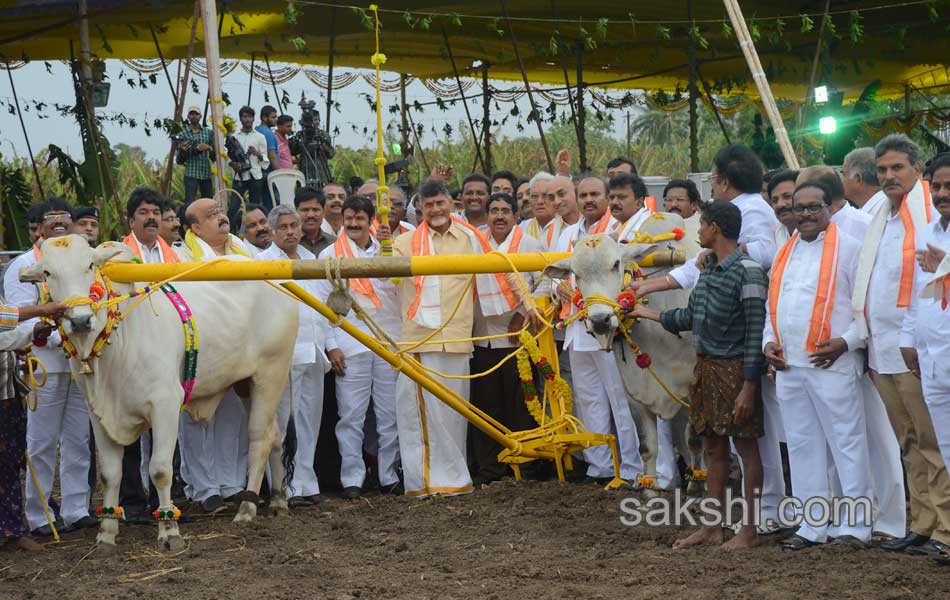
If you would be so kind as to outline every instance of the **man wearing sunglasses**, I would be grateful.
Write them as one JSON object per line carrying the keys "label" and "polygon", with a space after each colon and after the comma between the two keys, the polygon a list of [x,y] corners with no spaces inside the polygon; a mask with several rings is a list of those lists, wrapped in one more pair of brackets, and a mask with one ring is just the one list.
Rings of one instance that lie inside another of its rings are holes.
{"label": "man wearing sunglasses", "polygon": [[[55,330],[43,346],[34,341],[34,353],[47,367],[47,383],[38,389],[38,410],[29,413],[27,425],[27,448],[36,477],[46,497],[41,496],[31,477],[27,478],[25,511],[28,525],[34,536],[47,537],[53,535],[42,509],[51,497],[58,449],[60,460],[60,488],[61,492],[60,515],[67,531],[98,526],[97,520],[89,514],[90,487],[87,475],[91,458],[89,445],[90,425],[85,399],[78,385],[70,379],[69,365],[61,347],[61,338]],[[4,286],[9,304],[20,307],[29,307],[39,304],[45,294],[42,285],[18,281],[21,269],[31,266],[41,257],[41,240],[29,251],[19,256],[11,263],[4,276]],[[42,240],[69,235],[73,230],[72,207],[64,198],[51,198],[44,202],[41,228]]]}

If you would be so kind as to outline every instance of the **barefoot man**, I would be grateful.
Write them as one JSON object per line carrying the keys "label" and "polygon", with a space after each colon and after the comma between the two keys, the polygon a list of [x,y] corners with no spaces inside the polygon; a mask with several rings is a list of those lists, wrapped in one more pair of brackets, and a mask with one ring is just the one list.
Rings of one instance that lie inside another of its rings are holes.
{"label": "barefoot man", "polygon": [[[728,202],[715,202],[705,210],[700,220],[699,235],[701,246],[710,250],[698,282],[691,294],[688,307],[661,312],[638,305],[635,316],[660,322],[671,333],[691,330],[697,358],[693,381],[690,386],[690,422],[696,432],[703,436],[705,457],[708,465],[707,497],[717,500],[719,510],[728,510],[725,499],[729,468],[729,442],[731,437],[743,463],[745,508],[740,533],[720,547],[727,550],[754,546],[757,541],[756,525],[750,519],[752,502],[762,486],[763,472],[757,441],[763,434],[763,408],[758,387],[763,368],[762,335],[766,311],[767,279],[761,266],[742,253],[737,243],[742,219],[739,209]],[[723,530],[719,522],[674,542],[674,548],[679,549],[702,544],[722,544]]]}

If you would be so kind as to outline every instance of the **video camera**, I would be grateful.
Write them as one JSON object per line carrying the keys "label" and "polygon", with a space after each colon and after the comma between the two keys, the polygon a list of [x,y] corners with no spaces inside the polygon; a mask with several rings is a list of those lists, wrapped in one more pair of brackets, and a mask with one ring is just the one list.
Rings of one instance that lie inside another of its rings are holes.
{"label": "video camera", "polygon": [[236,173],[242,173],[251,169],[251,164],[246,152],[238,141],[232,135],[228,135],[225,140],[225,146],[228,157],[228,161]]}
{"label": "video camera", "polygon": [[328,162],[334,155],[332,141],[327,133],[319,128],[320,113],[315,108],[316,102],[302,97],[298,105],[302,109],[299,124],[300,130],[288,140],[291,153],[299,158],[299,167],[305,177],[306,184],[315,187],[321,187],[327,182],[332,180]]}

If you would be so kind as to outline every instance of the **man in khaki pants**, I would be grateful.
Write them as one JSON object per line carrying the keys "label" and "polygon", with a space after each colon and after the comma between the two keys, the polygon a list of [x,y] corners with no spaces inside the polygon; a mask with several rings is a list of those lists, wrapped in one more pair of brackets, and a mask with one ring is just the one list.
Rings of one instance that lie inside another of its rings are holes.
{"label": "man in khaki pants", "polygon": [[881,544],[882,549],[935,556],[950,549],[950,480],[939,450],[930,415],[924,400],[919,376],[908,368],[900,353],[900,334],[903,321],[912,300],[916,279],[924,276],[915,259],[915,246],[921,247],[930,222],[940,217],[933,208],[929,194],[920,180],[919,149],[908,137],[898,134],[884,137],[875,148],[879,180],[888,199],[876,209],[864,240],[856,277],[853,302],[857,322],[868,339],[868,357],[872,378],[882,398],[901,448],[911,497],[911,526],[907,536]]}

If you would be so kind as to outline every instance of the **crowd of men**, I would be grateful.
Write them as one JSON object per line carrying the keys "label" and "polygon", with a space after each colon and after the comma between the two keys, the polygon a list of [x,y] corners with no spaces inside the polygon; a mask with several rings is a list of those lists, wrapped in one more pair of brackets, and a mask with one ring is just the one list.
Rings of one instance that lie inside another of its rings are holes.
{"label": "crowd of men", "polygon": [[[651,198],[632,161],[615,158],[601,174],[570,175],[570,156],[559,152],[556,174],[540,172],[525,180],[508,171],[467,175],[455,194],[448,186],[453,168],[438,165],[411,197],[394,185],[388,222],[376,215],[375,180],[353,189],[339,183],[299,188],[291,204],[246,204],[238,238],[226,210],[208,196],[189,201],[179,214],[157,190],[138,187],[127,200],[129,235],[123,240],[144,263],[208,260],[225,255],[240,260],[374,257],[387,239],[398,256],[569,251],[588,234],[613,234],[622,243],[635,240],[640,227],[658,210],[679,215],[706,251],[667,275],[629,283],[637,297],[690,288],[689,305],[662,312],[638,304],[634,316],[658,321],[672,334],[690,330],[697,360],[690,396],[690,425],[704,439],[709,496],[723,500],[733,452],[740,458],[745,495],[761,499],[759,521],[742,523],[729,541],[720,525],[705,527],[676,542],[676,547],[721,543],[725,549],[748,547],[781,528],[778,510],[786,491],[780,443],[787,443],[792,495],[802,499],[869,498],[874,509],[807,520],[780,544],[791,551],[827,543],[921,554],[947,562],[950,539],[950,372],[939,357],[950,337],[947,279],[930,283],[950,245],[950,156],[937,156],[923,171],[919,149],[907,136],[894,135],[848,154],[841,174],[826,165],[766,173],[753,151],[736,144],[718,151],[712,171],[712,202],[705,204],[692,180],[673,179],[658,200]],[[297,440],[291,506],[316,505],[330,461],[313,459],[330,434],[338,447],[341,496],[352,500],[375,486],[383,493],[415,496],[463,494],[506,475],[498,445],[432,395],[302,304],[293,365],[277,420],[284,432],[293,406]],[[517,370],[511,362],[474,382],[464,377],[487,370],[513,349],[540,296],[551,298],[561,319],[576,311],[575,282],[527,273],[528,292],[509,275],[453,275],[347,281],[353,302],[443,384],[513,430],[532,428]],[[17,273],[40,257],[42,240],[75,232],[99,244],[96,211],[51,198],[30,212],[34,247],[12,262],[4,275],[5,325],[20,336],[2,346],[14,349],[30,339],[50,374],[26,423],[26,444],[41,488],[50,491],[58,455],[60,463],[60,500],[54,507],[66,529],[93,526],[88,504],[95,484],[86,405],[59,348],[58,334],[22,320],[63,310],[41,302],[41,288],[18,280]],[[577,319],[555,333],[563,374],[572,387],[575,411],[590,431],[617,435],[621,477],[635,485],[643,474],[639,437],[616,364]],[[208,513],[218,511],[244,487],[247,474],[246,420],[240,400],[232,392],[221,403],[209,427],[182,416],[179,443],[181,493]],[[121,503],[132,520],[147,518],[148,435],[126,449]],[[584,482],[604,484],[614,473],[607,447],[584,450]],[[28,478],[25,502],[26,527],[36,536],[50,535],[42,498]],[[0,514],[7,539],[23,539],[17,495],[10,493]],[[20,479],[16,447],[1,460],[0,492]],[[334,288],[327,282],[300,281],[316,297],[326,300]],[[371,329],[351,312],[344,316],[365,332]],[[910,524],[906,523],[904,469],[910,504]],[[200,182],[185,188],[207,196]],[[259,161],[272,151],[262,144]],[[674,473],[667,487],[682,483]],[[242,110],[242,126],[253,125]],[[12,384],[0,390],[13,398]]]}

